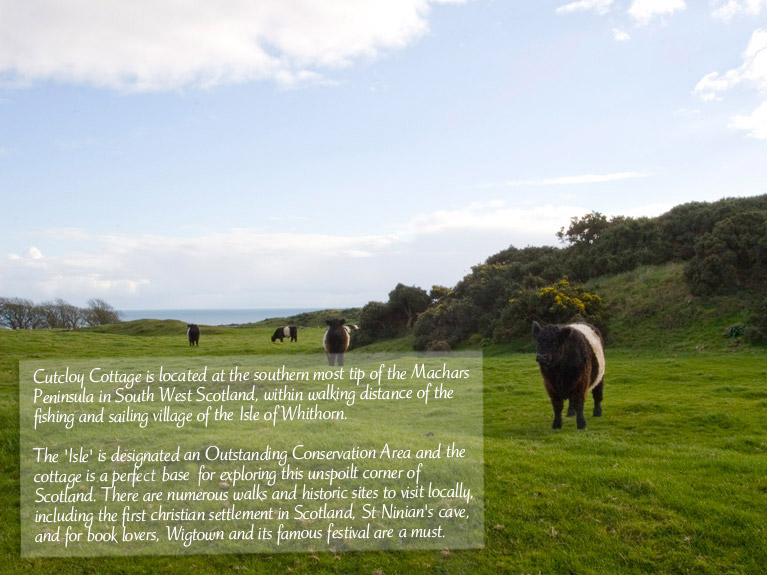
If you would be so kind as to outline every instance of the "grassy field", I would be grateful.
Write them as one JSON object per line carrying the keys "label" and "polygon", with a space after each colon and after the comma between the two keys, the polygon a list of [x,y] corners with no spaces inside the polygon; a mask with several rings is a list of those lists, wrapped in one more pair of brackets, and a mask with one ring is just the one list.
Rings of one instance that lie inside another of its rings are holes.
{"label": "grassy field", "polygon": [[[36,358],[227,355],[321,351],[322,329],[300,330],[298,343],[270,343],[271,328],[203,328],[199,348],[188,348],[182,323],[143,321],[83,331],[0,331],[0,551],[0,573],[79,573],[120,574],[157,573],[353,573],[389,575],[415,573],[623,574],[672,573],[715,574],[762,574],[767,562],[767,351],[743,346],[702,346],[694,342],[665,351],[656,347],[609,347],[603,418],[588,418],[588,431],[576,432],[574,420],[567,420],[560,431],[550,430],[551,412],[533,356],[499,347],[486,347],[484,365],[485,491],[485,548],[480,550],[454,551],[226,555],[170,557],[23,559],[19,556],[18,360]],[[404,344],[388,343],[381,348],[396,348]]]}

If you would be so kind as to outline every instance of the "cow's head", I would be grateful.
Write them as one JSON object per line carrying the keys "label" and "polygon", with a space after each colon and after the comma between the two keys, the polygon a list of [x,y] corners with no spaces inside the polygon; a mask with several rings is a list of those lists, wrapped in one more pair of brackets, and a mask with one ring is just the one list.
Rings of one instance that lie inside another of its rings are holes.
{"label": "cow's head", "polygon": [[543,366],[549,366],[555,363],[557,358],[561,356],[560,349],[564,342],[571,332],[571,328],[566,326],[550,325],[543,327],[536,322],[533,322],[533,335],[537,344],[537,350],[536,361]]}
{"label": "cow's head", "polygon": [[339,329],[344,325],[345,321],[346,320],[342,318],[340,319],[335,318],[331,319],[326,319],[326,323],[331,331]]}

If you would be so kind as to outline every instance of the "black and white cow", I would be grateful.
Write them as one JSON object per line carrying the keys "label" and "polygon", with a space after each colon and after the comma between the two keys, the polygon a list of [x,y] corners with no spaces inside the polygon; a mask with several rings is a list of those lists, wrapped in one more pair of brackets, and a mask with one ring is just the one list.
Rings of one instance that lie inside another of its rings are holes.
{"label": "black and white cow", "polygon": [[583,413],[586,395],[591,391],[594,401],[593,417],[598,417],[602,414],[601,404],[603,397],[605,366],[605,358],[602,338],[598,329],[586,323],[576,323],[565,325],[550,325],[542,327],[535,321],[533,327],[533,335],[537,343],[537,360],[544,382],[545,388],[550,398],[554,412],[553,428],[557,429],[562,427],[562,413],[564,400],[568,400],[568,416],[576,415],[578,429],[586,429],[586,421]]}
{"label": "black and white cow", "polygon": [[344,355],[349,346],[350,340],[350,335],[344,324],[346,319],[327,319],[326,323],[328,327],[323,337],[323,346],[326,352],[328,360],[328,364],[332,366],[336,364],[339,366],[344,366]]}
{"label": "black and white cow", "polygon": [[281,326],[276,329],[271,338],[271,341],[274,342],[278,339],[283,343],[284,338],[289,337],[291,342],[297,342],[297,326]]}
{"label": "black and white cow", "polygon": [[198,325],[194,324],[187,324],[187,335],[190,346],[199,346],[200,331]]}

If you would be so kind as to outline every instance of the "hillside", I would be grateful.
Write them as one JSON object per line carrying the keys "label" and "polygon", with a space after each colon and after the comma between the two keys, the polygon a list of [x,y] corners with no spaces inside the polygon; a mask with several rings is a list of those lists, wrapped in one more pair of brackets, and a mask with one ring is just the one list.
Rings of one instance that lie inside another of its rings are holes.
{"label": "hillside", "polygon": [[355,324],[359,322],[360,308],[348,308],[344,309],[329,309],[310,312],[306,312],[286,317],[270,318],[254,323],[242,324],[241,327],[270,327],[274,328],[285,325],[295,325],[301,327],[308,327],[312,328],[325,326],[325,320],[329,318],[344,318],[347,324]]}
{"label": "hillside", "polygon": [[739,342],[720,339],[725,328],[753,344],[767,342],[767,285],[767,195],[745,198],[726,198],[713,203],[697,202],[681,205],[656,218],[607,217],[597,212],[571,218],[570,226],[556,233],[562,247],[508,247],[477,265],[452,287],[433,285],[430,291],[397,283],[386,302],[369,302],[361,311],[358,342],[363,345],[412,335],[415,350],[441,350],[492,344],[511,350],[528,350],[529,333],[533,320],[543,324],[588,321],[604,332],[613,345],[694,348],[702,346],[726,347]]}
{"label": "hillside", "polygon": [[617,347],[654,348],[670,348],[678,350],[732,349],[743,343],[740,339],[726,336],[729,327],[746,323],[748,316],[747,308],[753,295],[747,291],[739,291],[733,294],[710,296],[696,296],[692,294],[685,280],[683,264],[671,263],[660,266],[643,266],[629,272],[599,278],[589,282],[586,287],[602,297],[609,318],[607,339],[608,345]]}

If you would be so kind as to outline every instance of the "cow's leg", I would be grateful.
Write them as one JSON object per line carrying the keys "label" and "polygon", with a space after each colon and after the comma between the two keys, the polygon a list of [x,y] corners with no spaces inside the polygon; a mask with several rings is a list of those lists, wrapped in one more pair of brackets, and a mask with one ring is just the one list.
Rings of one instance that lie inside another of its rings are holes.
{"label": "cow's leg", "polygon": [[562,426],[562,413],[564,405],[564,400],[560,398],[551,397],[551,401],[554,413],[554,420],[552,426],[553,429],[560,429]]}
{"label": "cow's leg", "polygon": [[327,354],[328,364],[329,366],[333,366],[335,362],[335,354],[329,353]]}
{"label": "cow's leg", "polygon": [[572,400],[568,400],[568,409],[566,415],[566,417],[572,417],[576,415],[576,413],[573,402]]}
{"label": "cow's leg", "polygon": [[604,382],[605,381],[601,381],[597,386],[593,388],[592,392],[592,396],[594,400],[593,416],[598,417],[602,415],[602,411],[601,404],[603,398]]}
{"label": "cow's leg", "polygon": [[570,402],[571,406],[573,406],[576,414],[577,429],[581,430],[586,428],[586,422],[583,411],[584,409],[584,399],[571,399]]}
{"label": "cow's leg", "polygon": [[338,355],[337,364],[339,366],[343,366],[344,364],[344,355],[343,353],[339,353]]}

